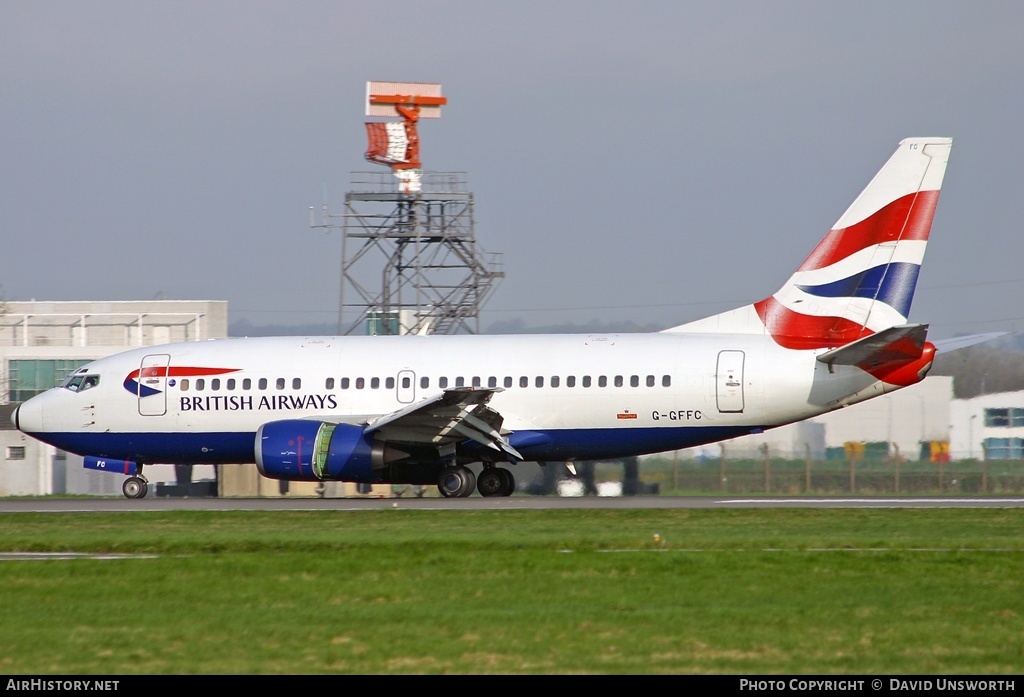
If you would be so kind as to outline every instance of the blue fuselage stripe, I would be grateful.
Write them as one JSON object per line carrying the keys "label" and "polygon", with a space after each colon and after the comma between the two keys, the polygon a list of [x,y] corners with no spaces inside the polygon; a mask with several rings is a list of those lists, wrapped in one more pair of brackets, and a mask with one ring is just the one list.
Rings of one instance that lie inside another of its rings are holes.
{"label": "blue fuselage stripe", "polygon": [[[64,450],[81,455],[149,463],[186,464],[238,464],[255,462],[255,432],[169,433],[43,433],[30,435]],[[540,431],[519,431],[511,435],[510,442],[528,461],[594,460],[660,452],[691,447],[751,433],[762,429],[749,426],[697,427],[610,429],[575,429]],[[475,449],[470,442],[460,451],[468,455],[487,454],[486,448]]]}

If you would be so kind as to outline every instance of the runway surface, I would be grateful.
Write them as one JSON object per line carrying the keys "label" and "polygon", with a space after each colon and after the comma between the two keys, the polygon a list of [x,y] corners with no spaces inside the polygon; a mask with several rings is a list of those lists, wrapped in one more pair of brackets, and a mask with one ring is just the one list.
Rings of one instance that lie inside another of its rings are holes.
{"label": "runway surface", "polygon": [[796,497],[720,497],[704,496],[682,497],[660,496],[590,497],[522,496],[495,498],[474,497],[450,499],[435,497],[412,498],[394,497],[304,498],[210,498],[150,497],[139,500],[116,498],[0,498],[0,513],[39,512],[53,513],[70,512],[106,512],[196,510],[339,510],[369,510],[387,508],[400,508],[416,510],[530,510],[553,509],[689,509],[756,508],[1016,508],[1024,507],[1024,497]]}

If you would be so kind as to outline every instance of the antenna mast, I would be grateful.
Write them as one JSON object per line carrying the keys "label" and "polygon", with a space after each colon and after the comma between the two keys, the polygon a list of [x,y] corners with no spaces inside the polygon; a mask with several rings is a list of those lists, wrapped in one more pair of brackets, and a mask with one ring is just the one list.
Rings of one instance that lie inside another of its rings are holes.
{"label": "antenna mast", "polygon": [[422,168],[417,124],[420,118],[440,118],[440,107],[448,102],[440,93],[441,84],[368,82],[367,88],[366,116],[401,116],[403,123],[367,122],[366,126],[369,143],[365,156],[368,161],[389,166],[400,181],[402,192],[407,194],[421,191]]}
{"label": "antenna mast", "polygon": [[[465,173],[424,172],[420,156],[420,141],[417,126],[421,118],[440,118],[440,108],[447,103],[438,84],[418,83],[368,82],[366,96],[366,116],[400,118],[399,122],[366,122],[368,145],[364,158],[387,167],[395,179],[387,179],[372,172],[352,172],[352,188],[345,197],[342,273],[339,304],[339,333],[354,334],[363,326],[368,334],[448,333],[478,333],[480,307],[503,277],[499,255],[487,255],[476,247],[472,194],[466,191]],[[383,267],[369,263],[377,255],[383,256]],[[333,218],[324,204],[323,218]],[[327,223],[316,224],[312,227],[338,227]]]}

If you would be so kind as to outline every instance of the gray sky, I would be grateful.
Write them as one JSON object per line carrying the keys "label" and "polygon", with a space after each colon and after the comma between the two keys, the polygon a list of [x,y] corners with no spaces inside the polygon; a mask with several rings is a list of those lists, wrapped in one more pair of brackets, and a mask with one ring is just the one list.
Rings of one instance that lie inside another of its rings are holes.
{"label": "gray sky", "polygon": [[7,300],[224,299],[233,317],[261,324],[336,322],[342,234],[310,230],[308,208],[326,201],[340,212],[352,170],[387,170],[365,162],[364,95],[366,80],[439,82],[449,100],[441,119],[421,122],[423,162],[427,170],[466,172],[475,200],[476,235],[486,252],[502,254],[507,276],[484,309],[482,326],[634,321],[664,328],[762,298],[778,289],[905,136],[953,136],[953,150],[911,318],[932,324],[933,336],[1024,328],[1020,193],[1024,160],[1024,4],[1017,2],[638,2],[564,1],[132,2],[3,0],[0,6],[0,285]]}

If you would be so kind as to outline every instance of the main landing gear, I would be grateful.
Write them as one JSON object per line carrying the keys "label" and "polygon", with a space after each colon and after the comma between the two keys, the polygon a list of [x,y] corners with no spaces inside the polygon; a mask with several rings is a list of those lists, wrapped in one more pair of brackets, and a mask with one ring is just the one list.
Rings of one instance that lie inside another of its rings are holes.
{"label": "main landing gear", "polygon": [[488,497],[509,496],[515,491],[515,482],[513,474],[507,469],[486,464],[480,475],[476,476],[467,466],[447,466],[442,472],[438,481],[438,488],[442,496],[447,498],[468,497],[476,487],[481,496]]}
{"label": "main landing gear", "polygon": [[129,477],[122,483],[122,491],[125,497],[131,499],[135,498],[140,499],[145,497],[148,492],[148,480],[142,475],[143,465],[138,463],[137,470],[137,474]]}

